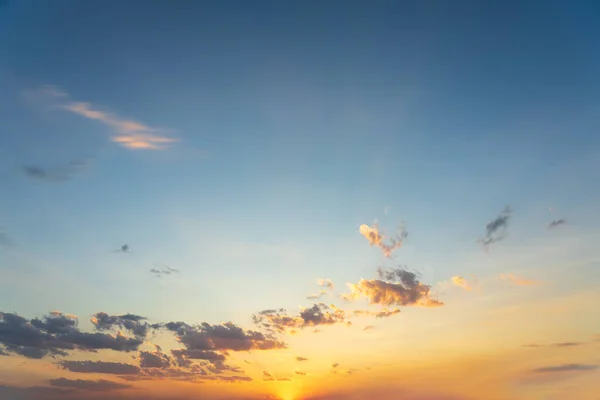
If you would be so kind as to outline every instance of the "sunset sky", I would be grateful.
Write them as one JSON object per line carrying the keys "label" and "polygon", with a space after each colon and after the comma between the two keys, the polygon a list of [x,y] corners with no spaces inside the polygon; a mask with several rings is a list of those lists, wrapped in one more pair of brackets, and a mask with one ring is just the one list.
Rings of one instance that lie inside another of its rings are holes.
{"label": "sunset sky", "polygon": [[303,1],[56,1],[0,0],[0,400],[363,400],[597,400],[600,375],[600,74],[600,5],[594,1],[355,1],[351,0]]}

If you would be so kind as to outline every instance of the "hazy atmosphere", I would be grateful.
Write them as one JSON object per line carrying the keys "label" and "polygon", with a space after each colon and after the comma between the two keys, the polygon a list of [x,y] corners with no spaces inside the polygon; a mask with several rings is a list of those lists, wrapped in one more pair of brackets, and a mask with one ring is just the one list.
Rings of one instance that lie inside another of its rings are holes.
{"label": "hazy atmosphere", "polygon": [[0,400],[597,400],[600,375],[600,81],[600,3],[596,1],[336,0],[276,1],[0,0]]}

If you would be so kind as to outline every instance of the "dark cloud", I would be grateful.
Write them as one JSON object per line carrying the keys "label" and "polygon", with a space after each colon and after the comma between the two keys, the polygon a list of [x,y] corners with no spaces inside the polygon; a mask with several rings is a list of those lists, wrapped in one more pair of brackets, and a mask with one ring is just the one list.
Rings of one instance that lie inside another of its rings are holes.
{"label": "dark cloud", "polygon": [[71,388],[80,390],[91,391],[108,391],[129,388],[133,386],[127,384],[119,383],[107,380],[80,380],[82,379],[73,380],[65,378],[59,378],[55,379],[51,379],[49,382],[51,386],[65,388]]}
{"label": "dark cloud", "polygon": [[420,282],[416,274],[402,269],[382,270],[378,270],[379,279],[367,280],[363,279],[356,284],[350,284],[351,293],[342,296],[349,301],[364,297],[368,298],[371,304],[379,304],[384,306],[397,305],[402,305],[406,306],[413,305],[425,306],[430,307],[443,305],[443,303],[431,297],[431,287]]}
{"label": "dark cloud", "polygon": [[88,163],[86,161],[76,160],[67,164],[50,168],[44,168],[37,166],[26,166],[22,167],[22,171],[27,177],[41,181],[52,182],[63,182],[69,180],[75,175],[81,172],[86,168]]}
{"label": "dark cloud", "polygon": [[491,244],[502,240],[507,237],[507,229],[512,213],[511,207],[507,206],[495,219],[489,222],[486,226],[486,234],[481,240],[480,238],[480,243],[487,247],[487,246]]}
{"label": "dark cloud", "polygon": [[302,309],[298,316],[289,316],[284,309],[272,310],[265,310],[258,313],[253,316],[254,323],[261,326],[274,333],[281,333],[287,330],[292,330],[296,328],[316,327],[322,325],[332,325],[338,323],[344,322],[346,316],[344,311],[339,309],[333,305],[329,306],[323,303],[318,303],[308,308]]}
{"label": "dark cloud", "polygon": [[139,355],[140,361],[140,368],[167,368],[171,366],[172,362],[170,357],[160,351],[155,352],[141,351]]}
{"label": "dark cloud", "polygon": [[121,246],[120,247],[116,252],[129,252],[130,248],[128,244],[125,244]]}
{"label": "dark cloud", "polygon": [[177,358],[184,358],[197,360],[218,361],[223,361],[227,358],[225,355],[217,352],[208,350],[190,349],[180,349],[178,350],[172,350],[172,354]]}
{"label": "dark cloud", "polygon": [[53,356],[66,356],[69,350],[90,350],[109,349],[127,352],[137,350],[143,341],[136,338],[129,338],[119,334],[115,336],[107,334],[81,332],[77,326],[77,317],[55,312],[41,319],[28,320],[16,314],[0,312],[0,344],[4,345],[5,351],[31,358],[42,358],[48,355]]}
{"label": "dark cloud", "polygon": [[103,312],[98,312],[91,319],[92,323],[97,330],[102,331],[110,330],[116,328],[123,329],[140,338],[145,338],[147,335],[150,327],[148,323],[144,322],[146,318],[137,315],[129,314],[114,316],[116,315],[109,315]]}
{"label": "dark cloud", "polygon": [[114,362],[92,361],[60,361],[58,364],[65,369],[77,373],[97,373],[104,374],[127,375],[134,375],[140,373],[140,368],[134,365]]}
{"label": "dark cloud", "polygon": [[554,220],[549,223],[548,228],[549,229],[555,228],[555,227],[566,224],[567,223],[566,219],[557,219],[559,220]]}
{"label": "dark cloud", "polygon": [[237,367],[231,366],[224,363],[228,351],[272,350],[286,348],[285,343],[260,332],[249,330],[245,330],[230,322],[218,325],[203,323],[193,326],[183,322],[168,322],[160,327],[174,333],[177,339],[185,348],[172,351],[177,367],[188,368],[192,366],[192,360],[202,360],[208,362],[202,366],[206,371],[216,374],[224,372],[243,372]]}
{"label": "dark cloud", "polygon": [[562,372],[585,371],[597,370],[600,366],[598,365],[580,364],[576,364],[570,363],[572,364],[565,364],[554,366],[544,367],[535,369],[531,372],[540,373],[558,373]]}
{"label": "dark cloud", "polygon": [[181,272],[177,269],[166,266],[164,266],[160,268],[153,268],[148,271],[155,275],[155,276],[159,278],[163,276],[164,275],[169,275]]}
{"label": "dark cloud", "polygon": [[300,362],[304,361],[308,361],[309,359],[304,357],[298,356],[296,356],[296,361]]}

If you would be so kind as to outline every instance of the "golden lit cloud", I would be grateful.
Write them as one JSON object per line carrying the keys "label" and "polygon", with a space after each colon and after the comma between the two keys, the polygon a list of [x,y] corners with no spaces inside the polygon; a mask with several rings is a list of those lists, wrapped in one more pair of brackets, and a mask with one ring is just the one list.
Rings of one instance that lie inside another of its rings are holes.
{"label": "golden lit cloud", "polygon": [[465,278],[459,276],[455,276],[451,278],[451,280],[453,284],[462,288],[468,291],[472,290],[471,289],[471,287],[469,283]]}
{"label": "golden lit cloud", "polygon": [[381,233],[377,225],[370,226],[365,224],[361,224],[359,228],[360,234],[364,236],[369,242],[370,246],[376,246],[382,249],[384,256],[389,258],[394,251],[402,246],[403,242],[406,238],[408,234],[405,229],[401,229],[398,235],[394,238],[390,238],[388,243],[385,242],[386,237]]}

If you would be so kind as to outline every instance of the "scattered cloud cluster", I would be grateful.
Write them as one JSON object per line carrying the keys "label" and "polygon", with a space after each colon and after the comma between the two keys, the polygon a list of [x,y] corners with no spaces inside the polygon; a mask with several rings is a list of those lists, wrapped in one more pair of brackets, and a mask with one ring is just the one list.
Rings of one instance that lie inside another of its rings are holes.
{"label": "scattered cloud cluster", "polygon": [[333,282],[329,279],[326,279],[322,278],[317,280],[317,285],[322,288],[317,294],[312,294],[308,296],[307,295],[307,299],[312,300],[317,300],[321,298],[321,297],[329,292],[328,291],[332,291],[334,290],[334,286]]}
{"label": "scattered cloud cluster", "polygon": [[480,239],[480,243],[486,247],[493,243],[503,240],[507,237],[507,230],[508,226],[512,213],[511,207],[507,206],[495,219],[489,222],[486,226],[486,233],[484,237]]}
{"label": "scattered cloud cluster", "polygon": [[344,322],[346,318],[346,312],[332,305],[327,305],[323,303],[317,303],[310,307],[306,308],[302,308],[299,314],[295,316],[289,316],[285,309],[272,309],[261,311],[253,316],[254,323],[272,333],[282,333],[286,332],[290,333],[296,329],[301,329],[309,327],[316,327],[322,325],[331,325]]}
{"label": "scattered cloud cluster", "polygon": [[371,304],[377,304],[385,306],[395,305],[404,306],[408,306],[415,305],[429,307],[441,306],[443,303],[431,297],[431,287],[420,282],[415,273],[398,268],[398,269],[385,270],[381,269],[378,270],[379,279],[373,279],[369,280],[363,279],[356,284],[347,284],[350,289],[350,293],[343,295],[344,299],[350,301],[364,297],[368,299]]}
{"label": "scattered cloud cluster", "polygon": [[386,244],[386,238],[375,224],[371,226],[362,223],[359,228],[359,232],[368,240],[370,245],[379,247],[383,252],[385,257],[389,258],[394,251],[402,246],[403,242],[408,237],[408,232],[402,227],[396,237],[390,238]]}
{"label": "scattered cloud cluster", "polygon": [[125,352],[136,351],[143,341],[138,337],[127,337],[119,333],[115,335],[103,333],[91,333],[83,332],[78,329],[78,319],[74,316],[57,312],[53,312],[41,319],[36,318],[28,320],[16,314],[0,312],[0,342],[3,352],[20,355],[29,358],[39,359],[48,356],[67,356],[72,350],[94,351],[104,349]]}
{"label": "scattered cloud cluster", "polygon": [[134,120],[123,118],[113,113],[98,108],[87,102],[82,102],[72,101],[67,93],[55,86],[46,85],[36,91],[27,93],[27,97],[31,99],[43,101],[50,104],[55,108],[69,112],[90,120],[93,120],[101,123],[110,129],[111,133],[111,141],[129,149],[161,150],[167,148],[172,144],[179,140],[171,135],[168,136],[169,131],[164,129],[155,128]]}

